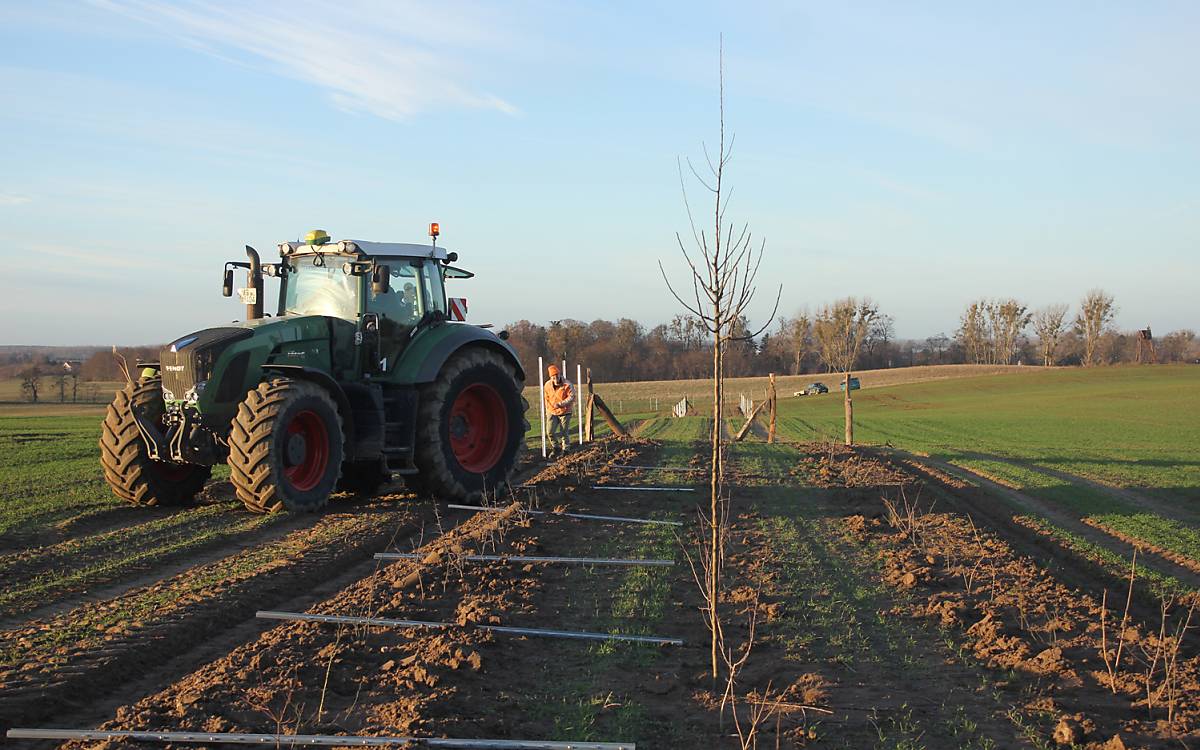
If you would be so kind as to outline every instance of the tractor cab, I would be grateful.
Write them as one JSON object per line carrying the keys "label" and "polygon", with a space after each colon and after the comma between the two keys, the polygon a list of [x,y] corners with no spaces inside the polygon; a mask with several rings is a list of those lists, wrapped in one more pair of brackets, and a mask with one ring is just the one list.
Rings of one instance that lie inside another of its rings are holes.
{"label": "tractor cab", "polygon": [[[228,277],[234,266],[248,268],[250,288],[241,293],[245,296],[261,298],[261,286],[255,287],[255,265],[259,266],[262,275],[280,279],[277,317],[321,316],[329,319],[333,339],[352,338],[359,351],[357,374],[385,375],[421,328],[456,318],[451,315],[444,283],[447,278],[471,278],[474,274],[450,265],[458,255],[436,245],[436,224],[430,228],[435,244],[386,243],[355,240],[332,240],[322,229],[309,232],[304,241],[279,243],[280,263],[259,265],[254,256],[249,263],[227,263],[226,297],[233,293]],[[261,318],[261,311],[247,310],[248,319]]]}
{"label": "tractor cab", "polygon": [[314,234],[320,240],[324,232],[312,232],[305,243],[280,243],[280,315],[319,315],[345,321],[354,327],[354,340],[361,353],[360,371],[367,374],[386,375],[421,327],[446,321],[448,307],[444,284],[445,278],[470,278],[471,273],[449,266],[458,256],[436,246],[401,243],[384,243],[353,240],[312,242]]}

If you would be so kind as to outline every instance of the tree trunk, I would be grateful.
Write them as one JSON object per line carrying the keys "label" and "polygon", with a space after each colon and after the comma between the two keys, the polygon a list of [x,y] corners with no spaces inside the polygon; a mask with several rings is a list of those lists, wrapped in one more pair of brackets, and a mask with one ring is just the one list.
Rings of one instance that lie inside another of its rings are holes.
{"label": "tree trunk", "polygon": [[845,374],[844,386],[845,426],[845,446],[852,446],[854,441],[853,434],[853,407],[850,386],[850,379],[851,375],[848,370]]}
{"label": "tree trunk", "polygon": [[[710,504],[710,536],[708,598],[711,633],[711,667],[713,680],[718,677],[718,586],[720,555],[720,523],[719,504],[720,480],[723,469],[720,453],[720,441],[722,417],[722,353],[721,330],[714,334],[713,354],[714,388],[713,419],[711,439]],[[719,309],[714,312],[714,317],[719,320]]]}

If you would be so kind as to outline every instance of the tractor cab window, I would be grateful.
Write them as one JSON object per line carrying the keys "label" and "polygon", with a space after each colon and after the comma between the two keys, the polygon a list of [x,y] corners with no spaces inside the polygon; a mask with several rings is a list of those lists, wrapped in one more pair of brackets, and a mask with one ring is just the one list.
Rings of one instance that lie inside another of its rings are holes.
{"label": "tractor cab window", "polygon": [[285,309],[287,314],[329,316],[354,321],[359,311],[359,293],[362,278],[346,274],[343,269],[344,256],[308,255],[289,260],[290,267],[286,282]]}
{"label": "tractor cab window", "polygon": [[418,291],[419,280],[416,268],[401,260],[396,260],[389,263],[390,269],[389,291],[378,294],[370,291],[370,300],[369,311],[377,313],[385,323],[385,328],[400,326],[413,326],[421,319],[422,313]]}
{"label": "tractor cab window", "polygon": [[421,287],[423,307],[427,310],[434,310],[445,313],[447,309],[444,287],[440,268],[438,262],[431,260],[427,260],[423,262]]}

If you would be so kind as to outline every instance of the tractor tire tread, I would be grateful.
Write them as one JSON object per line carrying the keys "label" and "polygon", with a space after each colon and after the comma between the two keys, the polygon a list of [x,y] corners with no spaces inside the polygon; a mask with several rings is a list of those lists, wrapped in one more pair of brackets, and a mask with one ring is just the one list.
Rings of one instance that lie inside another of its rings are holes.
{"label": "tractor tire tread", "polygon": [[181,481],[171,481],[155,476],[155,461],[148,456],[132,412],[161,401],[161,381],[155,377],[128,383],[116,393],[112,402],[107,406],[99,441],[100,461],[104,477],[116,497],[135,505],[146,506],[191,504],[211,475],[211,467],[198,467]]}
{"label": "tractor tire tread", "polygon": [[[405,478],[409,486],[421,493],[450,497],[466,502],[482,502],[488,493],[497,493],[502,489],[521,457],[527,425],[506,468],[504,480],[492,487],[481,489],[467,487],[448,466],[449,451],[442,446],[441,427],[441,412],[453,382],[461,373],[476,367],[497,367],[511,378],[521,403],[527,411],[527,402],[520,395],[523,385],[517,369],[498,352],[480,347],[471,347],[455,355],[445,364],[436,381],[423,387],[419,401],[417,425],[415,461],[421,472],[417,475]],[[521,420],[526,424],[523,410]]]}
{"label": "tractor tire tread", "polygon": [[[328,393],[318,385],[300,380],[277,378],[262,382],[243,399],[232,422],[229,440],[229,456],[230,480],[236,495],[248,510],[262,514],[276,512],[286,507],[271,460],[270,443],[274,434],[276,420],[289,400],[304,396],[313,396],[324,402],[336,417],[338,440],[342,433],[342,420],[335,403]],[[314,511],[323,506],[324,501],[288,509],[295,511]]]}

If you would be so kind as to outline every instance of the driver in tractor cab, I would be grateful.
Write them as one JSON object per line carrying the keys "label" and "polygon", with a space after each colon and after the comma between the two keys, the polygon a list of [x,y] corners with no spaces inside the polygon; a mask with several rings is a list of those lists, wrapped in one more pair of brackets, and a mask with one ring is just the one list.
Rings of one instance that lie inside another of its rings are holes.
{"label": "driver in tractor cab", "polygon": [[416,288],[414,284],[410,282],[404,284],[401,300],[402,309],[415,320],[418,316],[416,315],[418,302],[416,294]]}
{"label": "driver in tractor cab", "polygon": [[558,366],[551,364],[547,369],[548,379],[543,388],[543,399],[548,420],[549,453],[553,457],[556,453],[565,453],[569,446],[571,410],[575,397],[574,388],[568,379],[561,374]]}

